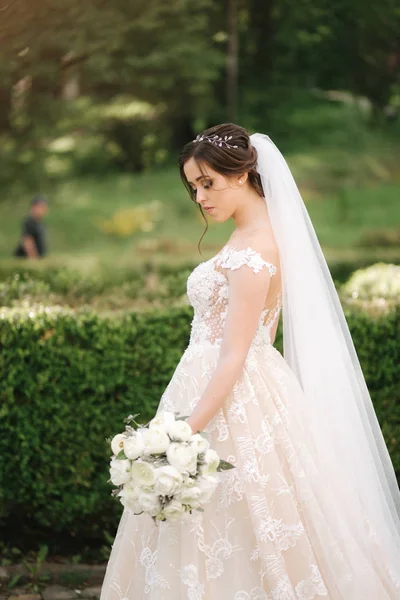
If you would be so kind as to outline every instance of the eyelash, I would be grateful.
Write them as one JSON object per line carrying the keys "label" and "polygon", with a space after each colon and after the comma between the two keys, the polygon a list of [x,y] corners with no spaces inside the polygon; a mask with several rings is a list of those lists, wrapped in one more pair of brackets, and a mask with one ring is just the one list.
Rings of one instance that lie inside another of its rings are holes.
{"label": "eyelash", "polygon": [[[203,185],[204,189],[210,189],[212,186],[212,181],[210,181],[206,184]],[[193,192],[196,196],[197,192],[197,189],[193,188]]]}

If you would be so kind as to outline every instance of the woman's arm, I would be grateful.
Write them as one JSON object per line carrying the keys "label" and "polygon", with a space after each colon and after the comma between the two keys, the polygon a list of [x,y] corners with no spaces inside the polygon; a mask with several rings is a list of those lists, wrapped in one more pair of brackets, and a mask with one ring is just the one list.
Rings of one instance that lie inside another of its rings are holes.
{"label": "woman's arm", "polygon": [[216,369],[195,408],[192,414],[187,420],[194,432],[202,430],[216,414],[232,390],[234,385],[240,376],[247,355],[258,325],[268,291],[271,274],[265,267],[259,272],[255,273],[246,264],[239,268],[228,272],[229,290],[229,301],[223,339]]}

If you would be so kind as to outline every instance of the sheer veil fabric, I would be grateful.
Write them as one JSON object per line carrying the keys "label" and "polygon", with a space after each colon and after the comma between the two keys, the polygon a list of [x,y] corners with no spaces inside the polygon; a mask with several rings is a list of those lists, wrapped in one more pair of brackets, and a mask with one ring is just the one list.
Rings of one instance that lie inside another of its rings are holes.
{"label": "sheer veil fabric", "polygon": [[[296,375],[304,392],[309,422],[309,436],[319,462],[318,471],[325,474],[324,486],[331,488],[332,494],[321,493],[320,502],[326,514],[331,514],[336,526],[343,529],[343,539],[357,546],[351,570],[362,578],[362,568],[372,560],[377,546],[386,557],[389,571],[396,579],[400,578],[400,494],[390,457],[382,435],[338,296],[308,213],[286,161],[268,136],[256,132],[250,139],[258,154],[257,170],[260,174],[269,213],[280,254],[283,290],[283,312],[284,358]],[[327,497],[335,498],[335,506],[324,506]],[[321,548],[320,553],[329,553],[329,549]],[[348,559],[352,556],[351,548],[348,548]],[[365,557],[364,566],[360,560],[360,555]],[[317,522],[311,525],[318,529]]]}

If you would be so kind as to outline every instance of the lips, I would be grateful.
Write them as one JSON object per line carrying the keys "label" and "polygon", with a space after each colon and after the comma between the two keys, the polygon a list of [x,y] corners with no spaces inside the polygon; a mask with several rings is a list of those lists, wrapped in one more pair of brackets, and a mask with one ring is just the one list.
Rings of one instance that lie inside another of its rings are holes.
{"label": "lips", "polygon": [[203,208],[207,211],[213,210],[214,207],[210,207],[204,206]]}

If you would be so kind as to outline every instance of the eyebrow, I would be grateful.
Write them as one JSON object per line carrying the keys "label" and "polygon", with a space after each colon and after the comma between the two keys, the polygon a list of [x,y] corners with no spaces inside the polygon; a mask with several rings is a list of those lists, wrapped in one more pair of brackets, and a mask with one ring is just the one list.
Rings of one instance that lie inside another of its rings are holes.
{"label": "eyebrow", "polygon": [[[198,177],[195,180],[196,182],[201,180],[202,179],[206,178],[207,179],[211,179],[211,177],[207,175],[202,175]],[[192,182],[188,181],[189,184],[192,184]]]}

